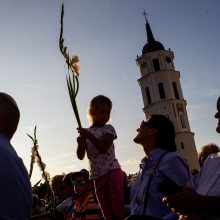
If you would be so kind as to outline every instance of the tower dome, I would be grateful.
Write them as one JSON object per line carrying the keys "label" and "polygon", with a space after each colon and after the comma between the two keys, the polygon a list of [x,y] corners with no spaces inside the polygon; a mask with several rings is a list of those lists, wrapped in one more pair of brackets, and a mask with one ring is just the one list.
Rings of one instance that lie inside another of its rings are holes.
{"label": "tower dome", "polygon": [[147,38],[147,42],[144,46],[142,50],[142,55],[143,55],[149,52],[161,50],[164,50],[164,46],[158,41],[155,41],[154,37],[149,24],[147,20],[146,21],[146,28]]}

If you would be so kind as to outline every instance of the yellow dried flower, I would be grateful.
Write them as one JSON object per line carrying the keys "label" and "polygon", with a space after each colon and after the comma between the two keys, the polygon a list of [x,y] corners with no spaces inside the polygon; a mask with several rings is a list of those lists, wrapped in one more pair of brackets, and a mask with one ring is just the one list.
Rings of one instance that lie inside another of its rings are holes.
{"label": "yellow dried flower", "polygon": [[79,62],[79,57],[76,55],[75,54],[72,58],[71,63],[73,65]]}
{"label": "yellow dried flower", "polygon": [[76,101],[76,97],[78,93],[79,87],[79,81],[78,79],[80,67],[79,64],[79,58],[77,55],[73,55],[71,58],[69,55],[68,50],[66,46],[64,46],[63,29],[63,22],[64,10],[64,6],[62,3],[61,16],[60,21],[61,25],[60,28],[59,47],[61,52],[64,57],[65,60],[68,67],[68,72],[70,69],[72,73],[73,74],[66,77],[68,90],[72,106],[78,123],[78,127],[81,127],[80,117],[79,116],[78,109]]}
{"label": "yellow dried flower", "polygon": [[76,64],[72,66],[73,70],[75,76],[78,76],[79,75],[79,71],[80,69],[79,65]]}

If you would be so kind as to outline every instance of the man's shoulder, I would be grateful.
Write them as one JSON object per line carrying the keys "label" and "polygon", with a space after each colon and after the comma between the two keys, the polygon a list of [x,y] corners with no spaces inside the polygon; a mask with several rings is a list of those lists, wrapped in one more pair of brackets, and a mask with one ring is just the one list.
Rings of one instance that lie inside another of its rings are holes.
{"label": "man's shoulder", "polygon": [[204,163],[202,169],[202,170],[207,169],[209,169],[211,166],[212,170],[214,167],[219,168],[220,166],[220,154],[218,153],[210,155]]}

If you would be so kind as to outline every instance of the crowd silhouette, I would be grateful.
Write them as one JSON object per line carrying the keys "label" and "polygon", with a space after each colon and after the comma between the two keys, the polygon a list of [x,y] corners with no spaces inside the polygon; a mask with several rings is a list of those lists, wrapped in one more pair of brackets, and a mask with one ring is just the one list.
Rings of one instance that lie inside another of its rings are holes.
{"label": "crowd silhouette", "polygon": [[[142,146],[144,153],[139,172],[134,174],[128,174],[123,171],[115,155],[114,141],[117,137],[114,127],[106,122],[109,122],[112,103],[108,97],[101,95],[95,97],[90,101],[89,115],[91,119],[91,128],[78,128],[79,135],[77,139],[78,146],[77,151],[78,158],[82,160],[87,154],[90,164],[89,170],[84,168],[65,174],[59,174],[51,178],[50,185],[53,195],[53,200],[47,199],[47,188],[43,182],[32,188],[27,171],[21,159],[17,154],[10,142],[17,129],[20,117],[18,105],[12,97],[5,93],[0,93],[0,162],[3,168],[0,177],[0,219],[15,219],[19,220],[38,219],[87,220],[91,219],[95,220],[150,219],[165,219],[170,220],[187,219],[191,220],[220,219],[219,205],[220,201],[220,158],[219,147],[215,144],[211,143],[201,147],[197,158],[201,168],[192,174],[186,162],[176,154],[175,129],[171,120],[166,116],[159,114],[153,114],[140,124],[133,142]],[[216,131],[220,134],[220,96],[217,101],[217,112],[214,117],[218,120]]]}

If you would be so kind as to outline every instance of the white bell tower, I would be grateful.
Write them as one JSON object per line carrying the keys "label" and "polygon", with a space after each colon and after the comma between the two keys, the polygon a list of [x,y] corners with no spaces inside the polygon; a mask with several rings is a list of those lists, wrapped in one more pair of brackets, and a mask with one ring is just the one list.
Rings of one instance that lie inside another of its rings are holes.
{"label": "white bell tower", "polygon": [[176,131],[176,136],[177,154],[184,158],[191,169],[199,169],[197,152],[194,139],[194,133],[191,132],[186,108],[186,101],[184,99],[179,78],[180,78],[180,72],[175,70],[173,61],[174,57],[174,53],[170,50],[165,50],[163,45],[159,42],[155,40],[151,30],[151,28],[145,16],[146,21],[147,43],[143,46],[142,55],[136,59],[136,63],[140,68],[141,76],[138,80],[142,94],[144,106],[143,110],[147,118],[150,113],[163,114],[170,118],[174,123]]}

